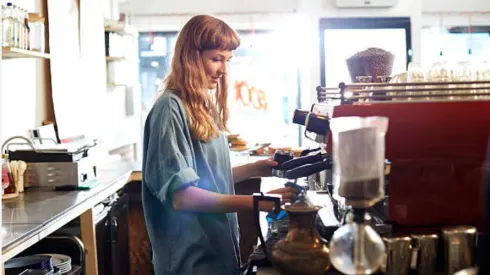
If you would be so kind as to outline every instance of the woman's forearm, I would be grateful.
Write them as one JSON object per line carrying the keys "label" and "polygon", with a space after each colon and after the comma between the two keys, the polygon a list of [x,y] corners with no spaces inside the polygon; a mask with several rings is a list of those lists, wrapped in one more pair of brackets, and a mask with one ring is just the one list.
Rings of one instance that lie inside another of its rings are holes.
{"label": "woman's forearm", "polygon": [[[253,210],[253,196],[241,195],[225,195],[209,191],[192,186],[174,192],[172,196],[174,208],[178,210],[192,211],[212,213],[226,213],[250,210]],[[262,210],[270,210],[270,205],[261,205]]]}
{"label": "woman's forearm", "polygon": [[244,164],[246,165],[237,166],[232,168],[233,176],[233,181],[235,184],[239,182],[243,181],[255,176],[250,174],[251,173],[249,172],[254,170],[250,168],[251,164]]}

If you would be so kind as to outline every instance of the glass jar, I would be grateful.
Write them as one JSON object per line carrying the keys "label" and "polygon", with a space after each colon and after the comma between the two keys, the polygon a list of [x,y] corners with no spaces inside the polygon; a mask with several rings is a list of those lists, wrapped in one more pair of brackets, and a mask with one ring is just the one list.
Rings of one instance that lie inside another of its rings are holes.
{"label": "glass jar", "polygon": [[388,127],[388,117],[340,117],[331,119],[330,124],[332,135],[333,147],[334,169],[333,181],[335,194],[345,199],[345,203],[355,208],[369,208],[385,197],[384,183],[385,137]]}
{"label": "glass jar", "polygon": [[12,3],[7,3],[7,6],[2,6],[2,47],[14,47],[15,45],[14,40],[15,22],[13,16],[13,10]]}
{"label": "glass jar", "polygon": [[8,158],[6,154],[4,154],[2,155],[1,164],[1,174],[2,190],[2,194],[4,194],[6,189],[9,187],[10,183],[9,171],[8,162]]}
{"label": "glass jar", "polygon": [[45,18],[40,15],[41,14],[35,13],[28,13],[28,25],[30,30],[29,39],[30,49],[34,51],[38,51],[44,53],[45,51]]}

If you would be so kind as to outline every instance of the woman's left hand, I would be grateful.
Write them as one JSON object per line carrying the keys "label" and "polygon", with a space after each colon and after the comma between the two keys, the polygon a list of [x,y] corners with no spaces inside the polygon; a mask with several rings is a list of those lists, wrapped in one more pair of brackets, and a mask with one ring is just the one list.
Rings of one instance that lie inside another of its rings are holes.
{"label": "woman's left hand", "polygon": [[249,172],[252,177],[268,177],[272,176],[272,168],[278,165],[278,163],[269,158],[269,159],[260,160],[250,164],[249,168]]}

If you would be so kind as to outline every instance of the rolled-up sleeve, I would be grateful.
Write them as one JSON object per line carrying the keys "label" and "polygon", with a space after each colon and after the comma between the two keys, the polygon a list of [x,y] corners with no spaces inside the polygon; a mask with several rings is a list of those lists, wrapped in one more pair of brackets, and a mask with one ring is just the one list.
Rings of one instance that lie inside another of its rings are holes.
{"label": "rolled-up sleeve", "polygon": [[174,98],[168,97],[160,100],[156,103],[146,122],[144,134],[144,147],[145,153],[143,177],[144,182],[154,195],[163,203],[168,202],[171,198],[172,193],[181,188],[185,188],[192,185],[197,186],[199,178],[194,168],[195,166],[194,153],[192,149],[192,140],[187,126],[183,109]]}

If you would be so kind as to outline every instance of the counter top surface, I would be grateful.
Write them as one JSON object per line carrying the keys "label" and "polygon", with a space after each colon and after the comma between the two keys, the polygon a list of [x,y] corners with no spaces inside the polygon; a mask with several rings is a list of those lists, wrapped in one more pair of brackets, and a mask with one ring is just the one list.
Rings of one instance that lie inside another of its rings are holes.
{"label": "counter top surface", "polygon": [[118,163],[105,166],[99,169],[100,177],[100,183],[89,190],[85,191],[60,191],[38,190],[28,190],[20,195],[16,198],[2,201],[2,250],[4,254],[13,249],[21,243],[35,241],[36,237],[41,238],[48,235],[67,223],[120,189],[130,181],[133,173],[141,172],[141,165],[134,162]]}
{"label": "counter top surface", "polygon": [[2,229],[4,234],[2,236],[2,243],[3,247],[7,247],[15,240],[27,234],[40,225],[37,224],[2,224]]}
{"label": "counter top surface", "polygon": [[[98,170],[100,183],[86,191],[56,191],[37,189],[27,190],[16,198],[2,201],[2,250],[5,261],[16,255],[26,248],[52,233],[69,222],[122,188],[129,182],[135,180],[141,180],[142,174],[142,166],[140,162],[117,162],[105,165]],[[268,157],[242,156],[232,156],[232,165],[236,166],[256,161]]]}

